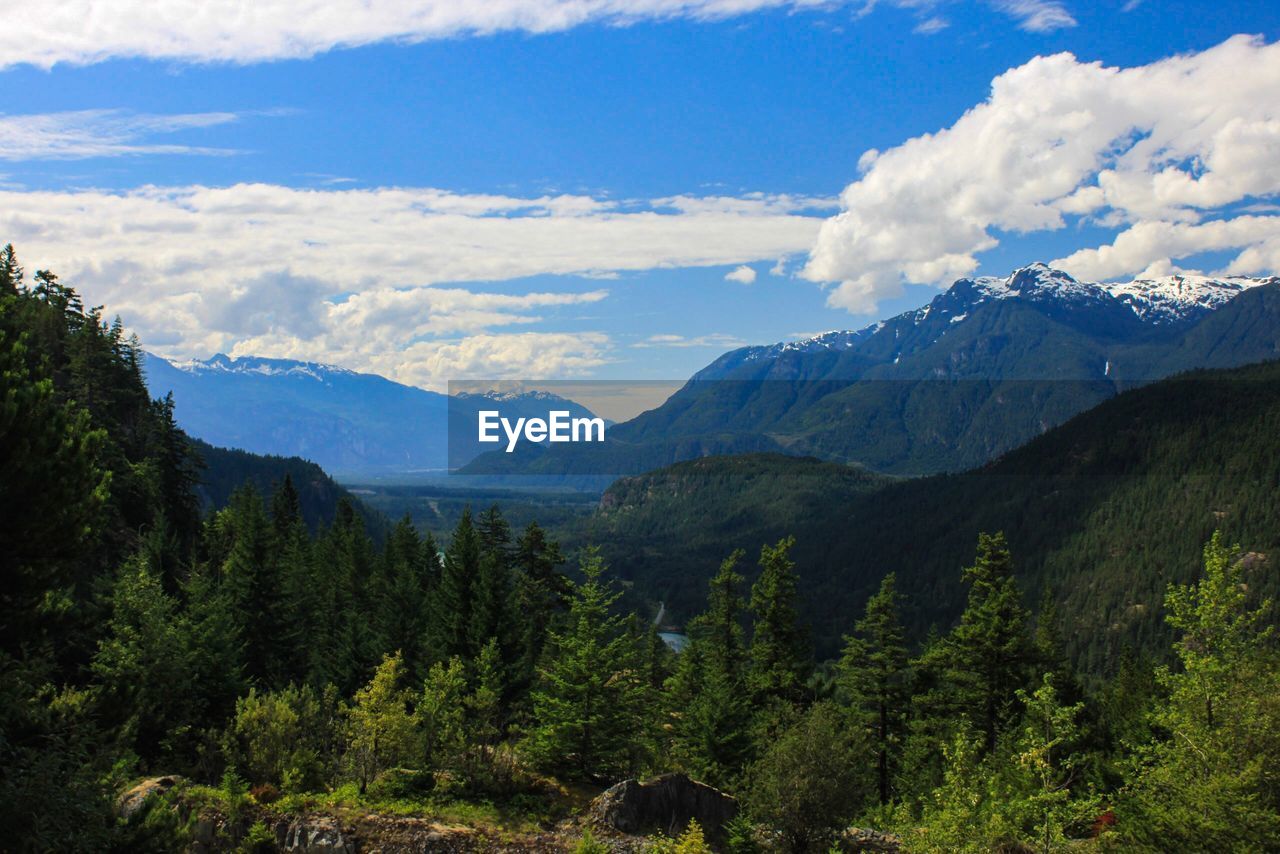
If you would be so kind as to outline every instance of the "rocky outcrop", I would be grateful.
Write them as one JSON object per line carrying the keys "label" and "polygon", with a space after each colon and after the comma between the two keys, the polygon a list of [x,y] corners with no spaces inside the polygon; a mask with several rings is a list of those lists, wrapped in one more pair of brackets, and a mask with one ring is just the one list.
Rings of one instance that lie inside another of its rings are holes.
{"label": "rocky outcrop", "polygon": [[644,782],[634,779],[625,780],[607,790],[592,802],[588,816],[593,823],[625,834],[648,834],[658,832],[671,836],[679,835],[693,819],[702,827],[708,839],[714,841],[722,839],[724,828],[739,812],[736,799],[712,787],[692,780],[684,774],[674,773],[660,776]]}
{"label": "rocky outcrop", "polygon": [[143,780],[123,793],[119,798],[116,805],[116,814],[126,821],[140,811],[150,797],[162,795],[184,781],[183,777],[176,775],[168,775]]}

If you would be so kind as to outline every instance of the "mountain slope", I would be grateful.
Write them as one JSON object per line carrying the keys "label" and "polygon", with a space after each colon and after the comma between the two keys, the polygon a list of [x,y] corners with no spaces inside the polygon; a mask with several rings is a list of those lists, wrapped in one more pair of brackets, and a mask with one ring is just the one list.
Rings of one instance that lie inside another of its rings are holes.
{"label": "mountain slope", "polygon": [[[143,366],[151,394],[158,396],[173,392],[177,422],[186,432],[213,445],[265,454],[308,459],[337,475],[363,475],[444,469],[485,449],[469,441],[475,430],[475,411],[492,406],[497,398],[483,395],[449,396],[405,385],[377,376],[316,363],[250,357],[232,358],[220,354],[208,360],[176,364],[148,354]],[[590,415],[582,406],[552,395],[533,393],[500,396],[501,408],[511,415],[545,414],[549,405],[567,409],[575,415]],[[448,447],[451,425],[464,440]]]}
{"label": "mountain slope", "polygon": [[288,475],[298,493],[302,517],[313,532],[333,522],[339,502],[345,499],[354,503],[371,533],[378,535],[385,525],[385,519],[368,509],[317,465],[297,457],[286,458],[215,447],[198,440],[191,440],[191,446],[205,464],[198,474],[197,493],[205,509],[219,509],[227,505],[233,492],[249,483],[267,500]]}
{"label": "mountain slope", "polygon": [[958,471],[983,463],[1133,385],[1192,368],[1242,365],[1280,355],[1280,280],[1172,277],[1113,285],[1082,282],[1037,263],[1003,278],[961,279],[927,305],[856,332],[833,332],[805,341],[744,348],[726,354],[698,373],[663,405],[610,430],[608,448],[559,448],[535,458],[482,459],[492,472],[520,467],[543,473],[638,473],[654,462],[687,459],[711,445],[713,454],[768,450],[862,464],[878,471],[906,474]]}
{"label": "mountain slope", "polygon": [[[1201,547],[1215,527],[1256,553],[1269,553],[1280,545],[1280,362],[1229,370],[1193,372],[1122,393],[990,464],[967,473],[882,482],[832,464],[785,458],[710,459],[621,480],[606,493],[596,516],[566,533],[573,543],[598,542],[612,565],[642,597],[664,602],[677,619],[686,619],[699,607],[705,584],[721,558],[739,546],[752,552],[785,533],[795,533],[805,609],[823,655],[836,653],[840,634],[886,572],[895,571],[907,603],[907,620],[916,637],[953,619],[963,598],[959,569],[970,561],[978,532],[1003,530],[1008,534],[1030,604],[1046,590],[1058,601],[1072,652],[1088,670],[1103,671],[1126,644],[1156,651],[1167,640],[1158,608],[1167,583],[1188,581],[1197,571]],[[1280,592],[1276,573],[1255,556],[1250,580],[1259,594]],[[755,517],[731,517],[732,507],[761,507]],[[785,487],[791,471],[801,486]],[[860,488],[850,488],[847,477],[859,478]]]}

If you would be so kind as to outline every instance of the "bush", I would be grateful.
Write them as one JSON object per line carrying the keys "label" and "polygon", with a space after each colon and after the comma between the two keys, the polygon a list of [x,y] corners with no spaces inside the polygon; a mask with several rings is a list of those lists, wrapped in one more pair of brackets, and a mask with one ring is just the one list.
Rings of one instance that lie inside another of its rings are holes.
{"label": "bush", "polygon": [[787,849],[794,852],[808,851],[827,840],[848,823],[867,799],[871,765],[867,748],[847,726],[840,710],[830,702],[817,704],[779,737],[751,769],[746,797],[749,814],[777,831]]}
{"label": "bush", "polygon": [[224,736],[223,748],[227,761],[254,784],[269,785],[288,792],[299,792],[320,788],[325,782],[335,739],[333,723],[337,713],[308,686],[301,688],[291,686],[279,692],[259,694],[254,690],[237,701],[235,713]]}

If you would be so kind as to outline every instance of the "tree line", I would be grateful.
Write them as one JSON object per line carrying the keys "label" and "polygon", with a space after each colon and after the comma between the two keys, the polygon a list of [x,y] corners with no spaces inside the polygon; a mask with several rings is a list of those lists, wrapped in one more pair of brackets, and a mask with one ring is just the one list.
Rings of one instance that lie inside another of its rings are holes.
{"label": "tree line", "polygon": [[[817,662],[800,603],[801,573],[790,536],[764,545],[752,564],[740,550],[719,563],[680,655],[670,651],[649,621],[618,608],[620,590],[597,549],[582,549],[572,570],[560,548],[536,523],[514,532],[498,507],[464,514],[443,544],[403,519],[375,541],[355,503],[341,500],[330,523],[313,532],[304,521],[296,485],[285,475],[267,496],[246,485],[222,509],[201,514],[197,493],[201,462],[173,419],[172,401],[149,399],[135,342],[46,270],[27,280],[10,247],[0,253],[0,519],[0,555],[6,579],[0,601],[0,814],[16,847],[32,850],[169,850],[185,833],[168,810],[151,810],[122,823],[111,813],[115,792],[142,775],[179,772],[211,792],[260,804],[345,791],[358,803],[498,803],[522,809],[565,783],[604,786],[624,778],[677,769],[739,797],[743,813],[714,843],[725,850],[826,851],[851,824],[895,833],[905,851],[1096,850],[1260,851],[1280,849],[1280,666],[1268,604],[1245,582],[1250,556],[1213,535],[1197,580],[1168,587],[1163,610],[1175,640],[1167,666],[1130,658],[1108,680],[1085,683],[1071,667],[1052,597],[1028,609],[1003,534],[981,535],[972,564],[958,573],[966,601],[955,623],[920,640],[909,635],[891,566],[861,615],[849,615],[841,656]],[[695,828],[681,850],[706,850]]]}

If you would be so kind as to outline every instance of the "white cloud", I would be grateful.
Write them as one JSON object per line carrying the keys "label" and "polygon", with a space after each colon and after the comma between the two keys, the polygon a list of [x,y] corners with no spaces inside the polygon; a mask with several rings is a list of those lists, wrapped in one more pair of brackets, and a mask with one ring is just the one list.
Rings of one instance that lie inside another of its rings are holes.
{"label": "white cloud", "polygon": [[113,57],[244,62],[307,57],[332,49],[386,41],[409,42],[512,31],[538,34],[565,30],[584,24],[626,25],[641,21],[674,19],[719,20],[767,9],[817,9],[840,5],[839,0],[504,0],[500,2],[464,2],[449,0],[256,0],[252,3],[199,0],[62,0],[20,4],[6,11],[6,25],[0,33],[0,65],[27,63],[47,67],[59,62],[85,64]]}
{"label": "white cloud", "polygon": [[741,265],[736,268],[725,275],[725,280],[749,285],[755,281],[757,276],[755,269],[746,265]]}
{"label": "white cloud", "polygon": [[913,31],[919,34],[928,35],[932,35],[938,33],[947,28],[949,24],[947,20],[939,16],[931,16],[921,21]]}
{"label": "white cloud", "polygon": [[[13,241],[29,265],[51,268],[83,293],[88,304],[105,304],[108,315],[118,313],[161,355],[200,356],[219,351],[327,360],[415,383],[444,382],[443,370],[471,370],[487,358],[496,373],[539,340],[556,345],[523,371],[577,371],[603,358],[606,340],[589,337],[545,338],[546,332],[497,332],[536,323],[548,313],[602,300],[608,293],[586,278],[665,267],[718,266],[764,261],[802,251],[812,244],[822,219],[788,212],[796,205],[768,196],[691,201],[680,212],[660,213],[649,203],[564,195],[535,198],[457,194],[435,189],[320,190],[249,184],[226,187],[147,187],[128,192],[0,192],[0,242]],[[566,276],[565,282],[530,293],[493,293],[466,285],[542,275]]]}
{"label": "white cloud", "polygon": [[1033,32],[1047,32],[1076,26],[1077,22],[1063,4],[1054,0],[994,0],[995,7],[1013,17],[1021,28]]}
{"label": "white cloud", "polygon": [[825,222],[802,274],[811,280],[838,283],[828,296],[829,304],[858,313],[872,312],[879,300],[899,293],[904,282],[944,285],[978,267],[977,254],[996,246],[998,231],[1021,233],[1060,229],[1077,220],[1123,229],[1114,247],[1082,251],[1059,261],[1071,272],[1094,279],[1135,273],[1158,261],[1185,257],[1201,246],[1240,250],[1228,268],[1234,272],[1259,272],[1274,264],[1273,223],[1265,216],[1232,227],[1233,205],[1268,200],[1280,191],[1280,46],[1240,35],[1206,51],[1126,69],[1081,62],[1068,54],[1036,58],[995,78],[989,98],[942,131],[917,137],[885,152],[869,151],[861,159],[862,177],[842,191],[842,212]]}
{"label": "white cloud", "polygon": [[[624,26],[643,21],[682,19],[701,21],[723,20],[765,10],[806,11],[875,6],[865,0],[505,0],[490,2],[457,0],[255,0],[58,0],[10,4],[0,36],[0,67],[26,63],[46,68],[58,63],[85,64],[124,57],[201,62],[253,62],[308,57],[333,49],[390,41],[404,43],[514,31],[535,34],[562,31],[586,24]],[[988,0],[989,4],[1029,31],[1047,31],[1076,23],[1062,3],[1055,0]],[[944,0],[889,0],[926,15]]]}
{"label": "white cloud", "polygon": [[746,342],[737,336],[723,333],[713,333],[705,335],[691,337],[675,334],[655,334],[631,346],[639,348],[711,348],[730,349],[745,346]]}
{"label": "white cloud", "polygon": [[144,141],[154,135],[208,127],[237,121],[239,116],[234,113],[219,112],[169,115],[155,115],[104,109],[21,115],[0,115],[0,160],[60,160],[147,154],[185,154],[226,155],[238,153],[234,150],[175,144],[159,144]]}

